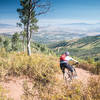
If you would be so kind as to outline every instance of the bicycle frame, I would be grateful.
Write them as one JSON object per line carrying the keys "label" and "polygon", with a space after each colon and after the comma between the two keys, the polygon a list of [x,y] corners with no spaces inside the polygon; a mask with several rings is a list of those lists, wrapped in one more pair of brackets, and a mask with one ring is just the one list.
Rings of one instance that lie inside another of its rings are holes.
{"label": "bicycle frame", "polygon": [[[69,84],[74,78],[74,76],[77,76],[76,70],[75,70],[74,66],[72,66],[73,68],[73,76],[72,73],[70,70],[66,69],[65,68],[64,78],[67,84],[68,83]],[[74,63],[74,65],[75,65],[75,64]]]}

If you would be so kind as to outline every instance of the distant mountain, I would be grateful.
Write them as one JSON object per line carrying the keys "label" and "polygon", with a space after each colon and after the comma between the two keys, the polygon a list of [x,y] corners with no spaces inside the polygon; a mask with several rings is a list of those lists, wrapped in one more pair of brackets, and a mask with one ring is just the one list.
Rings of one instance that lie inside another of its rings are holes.
{"label": "distant mountain", "polygon": [[66,41],[64,41],[50,45],[49,44],[49,48],[51,48],[59,55],[63,53],[68,50],[72,56],[76,56],[80,58],[85,58],[89,57],[98,58],[100,59],[100,36],[88,36],[86,37],[74,40]]}
{"label": "distant mountain", "polygon": [[[45,33],[43,34],[39,33],[41,34],[38,33],[37,34],[33,34],[32,36],[32,40],[38,43],[45,44],[51,44],[57,42],[59,42],[64,40],[68,40],[80,38],[87,36],[85,34],[81,34],[69,33],[61,33],[55,34],[51,33],[49,34]],[[9,32],[5,33],[0,33],[0,35],[6,36],[10,36],[14,35]]]}
{"label": "distant mountain", "polygon": [[[37,42],[37,43],[46,44],[50,44],[62,41],[63,40],[68,40],[80,38],[87,36],[84,34],[78,34],[74,33],[60,32],[55,33],[57,34],[50,33],[48,34],[44,32],[45,33],[42,33],[32,34],[32,39],[30,40]],[[13,33],[12,34],[9,32],[5,33],[7,32],[2,32],[4,33],[0,33],[0,35],[5,36],[7,36],[12,37]]]}
{"label": "distant mountain", "polygon": [[7,34],[11,35],[16,32],[20,32],[22,30],[14,25],[6,24],[1,24],[0,22],[0,34]]}
{"label": "distant mountain", "polygon": [[57,32],[50,32],[48,33],[46,32],[38,34],[40,33],[36,34],[34,34],[32,35],[32,39],[37,42],[45,44],[49,44],[57,42],[64,40],[68,40],[77,38],[81,38],[87,36],[85,34],[73,33],[66,32],[61,31]]}
{"label": "distant mountain", "polygon": [[15,26],[7,24],[0,24],[0,28],[4,28],[15,27]]}
{"label": "distant mountain", "polygon": [[94,24],[82,23],[73,23],[69,24],[65,24],[68,25],[92,25]]}
{"label": "distant mountain", "polygon": [[11,38],[13,36],[11,34],[7,33],[0,33],[1,38],[2,36],[5,37],[3,36]]}
{"label": "distant mountain", "polygon": [[[77,23],[53,23],[53,22],[51,23],[50,21],[49,25],[47,22],[47,24],[45,23],[39,24],[39,29],[37,33],[38,34],[34,34],[33,32],[32,38],[34,41],[44,44],[48,44],[57,42],[65,40],[70,40],[78,38],[82,38],[83,37],[96,35],[100,34],[100,23],[93,24],[85,23],[86,22],[81,23],[75,22]],[[0,24],[0,35],[1,33],[12,34],[16,32],[20,32],[21,30],[21,29],[14,27],[16,26],[5,24]]]}

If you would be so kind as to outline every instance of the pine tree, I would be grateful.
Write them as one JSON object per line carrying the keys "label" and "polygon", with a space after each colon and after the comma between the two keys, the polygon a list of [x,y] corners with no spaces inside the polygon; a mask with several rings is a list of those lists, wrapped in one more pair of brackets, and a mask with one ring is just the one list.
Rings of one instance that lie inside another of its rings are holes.
{"label": "pine tree", "polygon": [[19,36],[19,35],[20,34],[16,33],[14,34],[13,34],[12,38],[11,42],[12,40],[12,50],[17,51],[18,49]]}
{"label": "pine tree", "polygon": [[26,41],[25,43],[26,39],[26,31],[23,31],[19,34],[22,36],[23,40],[22,39],[23,45],[23,50],[25,53],[25,45]]}
{"label": "pine tree", "polygon": [[7,52],[9,49],[9,43],[10,43],[8,39],[6,39],[3,43],[4,47],[6,50]]}
{"label": "pine tree", "polygon": [[50,2],[47,0],[20,0],[20,2],[21,8],[17,9],[17,11],[19,14],[20,22],[24,27],[26,31],[27,41],[27,52],[29,56],[31,55],[31,51],[30,44],[32,34],[35,30],[36,32],[38,28],[37,24],[38,20],[37,20],[36,16],[38,16],[42,14],[44,14],[49,10],[50,6]]}

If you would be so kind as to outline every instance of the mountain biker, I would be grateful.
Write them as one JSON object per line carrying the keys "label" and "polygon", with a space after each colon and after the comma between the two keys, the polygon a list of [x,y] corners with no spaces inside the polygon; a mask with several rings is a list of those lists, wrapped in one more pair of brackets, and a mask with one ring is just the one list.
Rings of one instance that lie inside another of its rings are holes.
{"label": "mountain biker", "polygon": [[69,64],[69,60],[70,62],[71,60],[77,63],[78,65],[78,61],[73,59],[73,58],[69,56],[69,52],[68,51],[66,52],[60,56],[60,67],[63,73],[63,78],[65,73],[65,68],[66,68],[70,71],[71,71],[73,77],[73,67]]}

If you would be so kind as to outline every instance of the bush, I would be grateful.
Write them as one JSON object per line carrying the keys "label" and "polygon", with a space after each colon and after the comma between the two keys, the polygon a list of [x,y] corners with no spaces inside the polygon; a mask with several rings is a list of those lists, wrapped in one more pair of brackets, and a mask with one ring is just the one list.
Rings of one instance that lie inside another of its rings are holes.
{"label": "bush", "polygon": [[95,73],[96,69],[95,71],[95,65],[84,62],[82,62],[79,64],[79,68],[82,68],[88,71],[92,71],[90,72]]}
{"label": "bush", "polygon": [[92,78],[94,77],[90,78],[87,88],[85,92],[86,100],[100,100],[100,75],[99,77],[95,78],[97,77]]}
{"label": "bush", "polygon": [[15,76],[26,75],[35,80],[36,81],[42,82],[45,83],[49,82],[53,80],[54,80],[55,72],[57,72],[59,67],[58,66],[57,58],[53,56],[49,56],[42,54],[32,54],[32,56],[28,57],[30,56],[26,56],[28,55],[24,53],[19,53],[11,52],[13,53],[9,53],[9,56],[7,53],[7,60],[6,58],[2,58],[2,57],[1,55],[0,62],[0,67],[3,72],[3,76],[5,71],[5,75],[11,75]]}
{"label": "bush", "polygon": [[100,64],[99,60],[96,64],[96,71],[99,76],[100,73]]}

